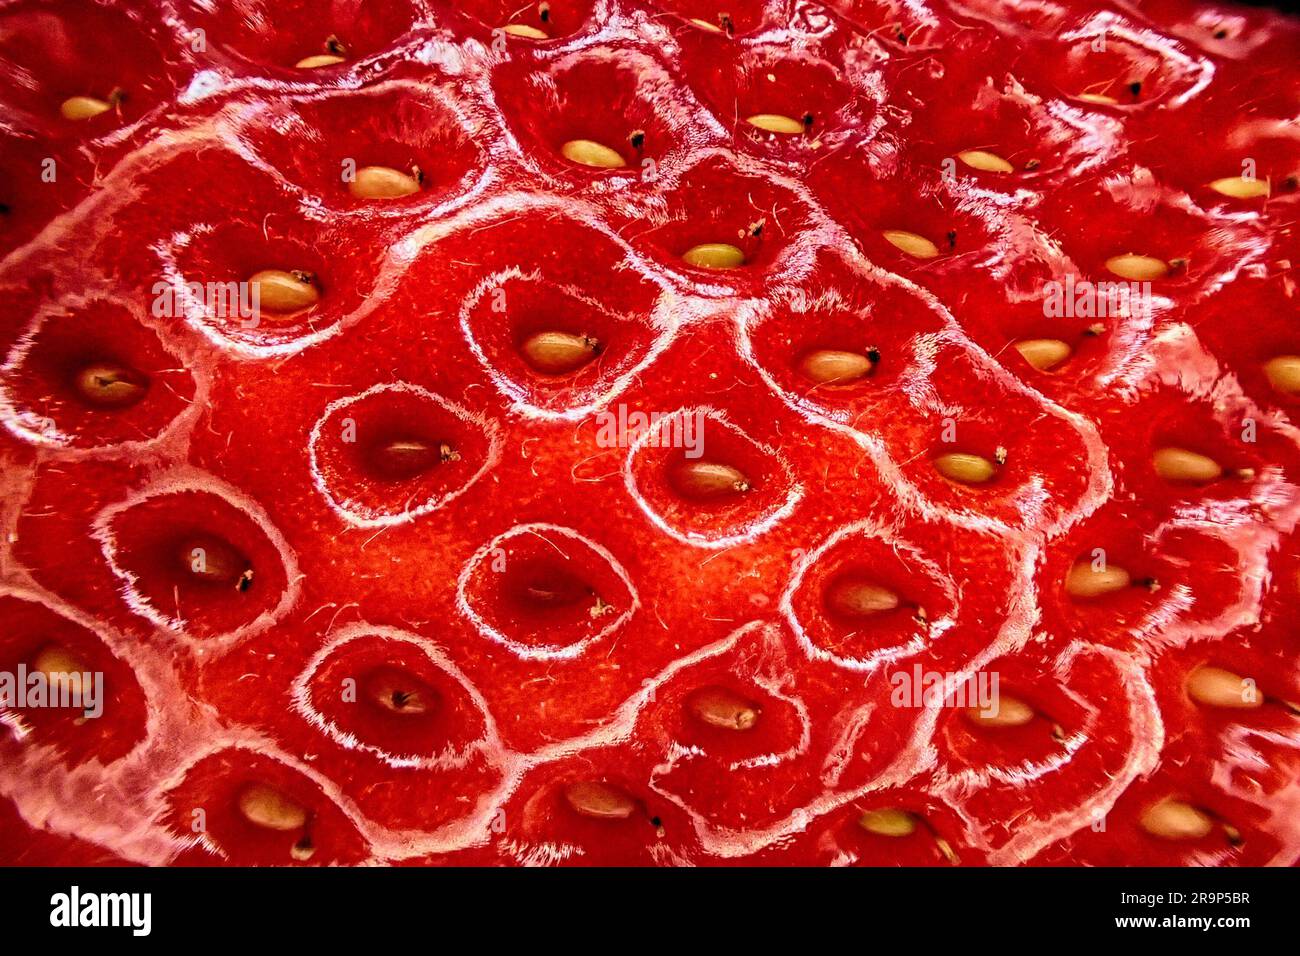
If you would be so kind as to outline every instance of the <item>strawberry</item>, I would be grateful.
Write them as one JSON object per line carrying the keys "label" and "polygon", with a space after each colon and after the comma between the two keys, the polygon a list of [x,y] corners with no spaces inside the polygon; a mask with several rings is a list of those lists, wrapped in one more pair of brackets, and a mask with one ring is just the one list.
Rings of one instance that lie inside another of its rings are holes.
{"label": "strawberry", "polygon": [[8,697],[0,714],[0,862],[25,864],[1252,865],[1296,862],[1300,673],[1287,610],[1300,596],[1300,337],[1295,334],[1300,23],[1273,13],[1166,2],[1101,6],[968,0],[709,3],[705,0],[293,2],[15,2],[0,7],[0,142],[3,515],[0,674],[93,675],[102,713]]}

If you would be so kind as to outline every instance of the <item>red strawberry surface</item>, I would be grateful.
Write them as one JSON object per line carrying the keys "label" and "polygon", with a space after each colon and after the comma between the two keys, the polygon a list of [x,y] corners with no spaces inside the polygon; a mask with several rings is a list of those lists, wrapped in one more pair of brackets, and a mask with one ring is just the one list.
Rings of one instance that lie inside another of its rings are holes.
{"label": "red strawberry surface", "polygon": [[1300,598],[1300,233],[1300,22],[1263,10],[1207,4],[845,0],[554,0],[527,7],[493,1],[233,0],[227,4],[16,0],[0,5],[1,318],[0,671],[99,675],[102,715],[8,701],[0,714],[0,864],[1287,865],[1300,858],[1300,655],[1291,610]]}

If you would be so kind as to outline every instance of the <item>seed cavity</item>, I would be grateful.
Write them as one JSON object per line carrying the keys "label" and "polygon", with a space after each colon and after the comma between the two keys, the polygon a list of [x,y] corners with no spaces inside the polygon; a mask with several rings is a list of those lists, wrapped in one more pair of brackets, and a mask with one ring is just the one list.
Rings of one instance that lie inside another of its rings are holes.
{"label": "seed cavity", "polygon": [[693,267],[718,270],[737,268],[745,263],[746,259],[744,252],[736,246],[725,243],[703,243],[692,247],[682,255],[682,260]]}
{"label": "seed cavity", "polygon": [[148,383],[146,378],[134,370],[119,364],[103,362],[88,365],[77,372],[74,378],[74,386],[78,394],[90,404],[101,407],[124,407],[135,403],[144,396]]}
{"label": "seed cavity", "polygon": [[1238,177],[1225,177],[1213,181],[1208,185],[1211,189],[1227,197],[1239,199],[1249,199],[1267,197],[1270,193],[1270,187],[1268,182],[1254,178]]}
{"label": "seed cavity", "polygon": [[1204,838],[1213,831],[1215,823],[1213,818],[1201,809],[1178,799],[1169,797],[1143,810],[1138,823],[1147,833],[1160,839],[1172,841],[1192,841]]}
{"label": "seed cavity", "polygon": [[252,285],[260,310],[283,314],[292,314],[314,306],[319,302],[320,294],[313,274],[305,271],[271,269],[257,272],[248,280]]}
{"label": "seed cavity", "polygon": [[898,593],[865,578],[856,576],[849,576],[833,582],[826,595],[826,601],[831,609],[841,614],[852,617],[868,617],[894,610],[899,607],[901,602]]}
{"label": "seed cavity", "polygon": [[1150,281],[1167,277],[1172,265],[1158,258],[1130,253],[1114,256],[1106,260],[1105,266],[1111,273],[1131,281]]}
{"label": "seed cavity", "polygon": [[981,150],[968,150],[957,153],[957,158],[969,167],[981,171],[1004,174],[1014,172],[1015,167],[1004,158],[996,154]]}
{"label": "seed cavity", "polygon": [[1204,484],[1215,481],[1223,475],[1223,469],[1215,460],[1207,456],[1178,447],[1165,447],[1157,450],[1153,456],[1153,465],[1158,475],[1169,482],[1192,484]]}
{"label": "seed cavity", "polygon": [[177,554],[182,569],[198,582],[222,585],[236,585],[240,591],[247,591],[252,578],[252,572],[248,560],[226,541],[213,535],[196,535],[185,539],[180,546]]}
{"label": "seed cavity", "polygon": [[306,808],[278,788],[262,783],[254,783],[244,787],[238,795],[238,808],[247,821],[262,828],[278,831],[294,831],[305,827],[309,817]]}
{"label": "seed cavity", "polygon": [[1077,599],[1091,599],[1125,589],[1132,583],[1130,575],[1125,569],[1108,563],[1099,570],[1095,568],[1092,562],[1084,560],[1073,565],[1066,577],[1065,588],[1070,596]]}
{"label": "seed cavity", "polygon": [[623,157],[616,151],[598,142],[584,139],[566,141],[561,148],[562,155],[571,162],[592,167],[609,169],[626,167],[626,163]]}
{"label": "seed cavity", "polygon": [[597,781],[581,781],[568,784],[564,787],[563,796],[570,807],[578,814],[589,818],[609,821],[626,820],[637,814],[640,809],[639,803],[624,790],[606,783]]}
{"label": "seed cavity", "polygon": [[1265,373],[1271,385],[1276,391],[1288,395],[1295,395],[1300,394],[1300,355],[1279,355],[1266,362],[1264,366]]}
{"label": "seed cavity", "polygon": [[725,498],[751,490],[752,486],[745,474],[731,465],[701,460],[688,460],[679,463],[670,473],[672,483],[681,494],[687,497],[702,500]]}
{"label": "seed cavity", "polygon": [[910,836],[917,831],[918,819],[915,814],[896,808],[882,808],[865,812],[858,820],[859,826],[867,832],[882,836],[897,838]]}
{"label": "seed cavity", "polygon": [[1196,668],[1187,678],[1186,689],[1190,698],[1197,703],[1207,707],[1230,709],[1256,709],[1264,705],[1264,696],[1256,688],[1253,682],[1248,683],[1246,678],[1227,670],[1207,665]]}
{"label": "seed cavity", "polygon": [[1030,365],[1041,371],[1049,371],[1070,357],[1073,349],[1065,342],[1058,339],[1027,339],[1015,342],[1014,347]]}
{"label": "seed cavity", "polygon": [[991,481],[997,474],[999,466],[993,461],[978,455],[967,453],[950,453],[934,458],[934,466],[939,473],[950,480],[964,484],[982,484]]}
{"label": "seed cavity", "polygon": [[521,344],[521,352],[528,364],[535,370],[545,374],[558,375],[570,373],[589,363],[601,350],[601,343],[592,336],[552,330],[547,330],[532,335]]}
{"label": "seed cavity", "polygon": [[993,707],[988,709],[977,706],[968,707],[965,712],[968,719],[977,726],[993,728],[1020,727],[1034,720],[1037,714],[1033,707],[1018,698],[1003,693],[996,696]]}
{"label": "seed cavity", "polygon": [[538,28],[525,24],[512,24],[505,25],[502,29],[504,33],[518,37],[539,40],[549,39],[548,34]]}
{"label": "seed cavity", "polygon": [[761,710],[757,705],[721,687],[706,687],[691,694],[687,702],[688,711],[699,721],[711,727],[734,731],[746,731],[752,729],[757,723]]}
{"label": "seed cavity", "polygon": [[357,171],[354,179],[348,184],[349,190],[355,198],[386,200],[401,198],[417,193],[421,188],[422,175],[417,167],[408,173],[386,166],[365,166]]}
{"label": "seed cavity", "polygon": [[900,230],[884,230],[881,235],[890,243],[905,253],[917,258],[928,259],[939,256],[939,248],[932,242],[923,236],[912,232]]}
{"label": "seed cavity", "polygon": [[805,377],[819,384],[846,384],[871,375],[879,361],[879,352],[870,349],[865,354],[851,351],[819,349],[805,353],[798,366]]}
{"label": "seed cavity", "polygon": [[792,135],[803,133],[807,127],[804,123],[791,117],[780,114],[761,113],[750,116],[746,120],[750,125],[765,131],[779,134]]}

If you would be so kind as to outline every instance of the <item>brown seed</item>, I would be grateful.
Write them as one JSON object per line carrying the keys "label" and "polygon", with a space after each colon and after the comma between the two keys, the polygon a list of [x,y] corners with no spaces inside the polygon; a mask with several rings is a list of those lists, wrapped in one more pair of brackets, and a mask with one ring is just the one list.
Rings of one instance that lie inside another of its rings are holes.
{"label": "brown seed", "polygon": [[955,482],[966,484],[982,484],[991,480],[997,475],[997,467],[994,462],[981,456],[967,453],[951,453],[934,458],[934,465],[941,475]]}
{"label": "brown seed", "polygon": [[1237,176],[1218,179],[1209,183],[1209,187],[1215,191],[1227,197],[1239,199],[1249,199],[1267,197],[1270,192],[1269,182],[1256,179]]}
{"label": "brown seed", "polygon": [[780,114],[755,114],[746,119],[749,124],[759,129],[769,132],[790,135],[803,133],[806,129],[805,124],[791,117]]}
{"label": "brown seed", "polygon": [[869,375],[874,371],[876,364],[868,355],[849,351],[819,349],[806,353],[800,362],[800,371],[809,379],[820,384],[842,384],[855,381]]}
{"label": "brown seed", "polygon": [[284,314],[295,313],[315,305],[321,297],[314,277],[311,273],[295,270],[288,271],[276,269],[258,271],[247,280],[252,284],[260,310]]}
{"label": "brown seed", "polygon": [[968,150],[957,153],[957,158],[970,167],[977,170],[1004,174],[1014,172],[1014,166],[1002,157],[996,154],[981,150]]}
{"label": "brown seed", "polygon": [[1036,717],[1036,712],[1030,705],[1019,699],[1006,694],[998,694],[991,708],[987,710],[979,706],[968,707],[965,712],[968,719],[979,726],[996,728],[1025,726]]}
{"label": "brown seed", "polygon": [[265,783],[255,783],[244,786],[238,797],[238,808],[246,820],[259,827],[280,831],[291,831],[300,829],[306,825],[308,817],[307,810],[281,790]]}
{"label": "brown seed", "polygon": [[144,376],[123,365],[105,362],[89,364],[77,372],[73,383],[79,395],[91,404],[102,407],[121,407],[133,404],[142,398],[147,388],[148,382]]}
{"label": "brown seed", "polygon": [[867,617],[896,609],[900,604],[900,597],[891,590],[862,577],[850,576],[833,582],[829,588],[826,597],[827,603],[832,610],[845,615],[855,617]]}
{"label": "brown seed", "polygon": [[1188,675],[1185,687],[1190,698],[1197,703],[1208,707],[1230,709],[1256,709],[1264,705],[1264,696],[1257,689],[1252,681],[1248,683],[1246,678],[1221,668],[1205,665],[1198,668]]}
{"label": "brown seed", "polygon": [[558,375],[572,372],[590,362],[600,351],[600,343],[594,337],[553,330],[539,332],[526,339],[521,346],[521,351],[527,363],[536,370],[545,374]]}
{"label": "brown seed", "polygon": [[624,158],[616,151],[598,142],[584,139],[566,141],[561,148],[561,154],[567,159],[577,164],[606,169],[621,168],[626,165]]}
{"label": "brown seed", "polygon": [[680,463],[671,473],[672,482],[680,493],[687,497],[698,499],[717,499],[748,491],[752,488],[747,478],[739,469],[722,463],[697,460],[688,460]]}
{"label": "brown seed", "polygon": [[1139,819],[1140,827],[1151,835],[1161,839],[1175,841],[1194,841],[1208,836],[1214,830],[1214,819],[1198,807],[1171,797],[1145,808]]}
{"label": "brown seed", "polygon": [[1042,371],[1048,371],[1070,357],[1072,350],[1067,343],[1058,339],[1027,339],[1016,342],[1014,346],[1031,366]]}
{"label": "brown seed", "polygon": [[538,28],[525,24],[519,24],[511,23],[502,27],[503,32],[510,35],[518,37],[539,40],[549,39],[548,34]]}
{"label": "brown seed", "polygon": [[1217,480],[1223,473],[1221,466],[1212,458],[1186,449],[1174,447],[1166,447],[1157,450],[1153,456],[1153,465],[1158,475],[1168,481],[1180,483],[1203,484]]}
{"label": "brown seed", "polygon": [[181,568],[196,581],[214,584],[231,584],[242,583],[251,572],[248,560],[225,540],[213,535],[199,534],[184,539],[178,548],[177,553]]}
{"label": "brown seed", "polygon": [[1158,258],[1135,254],[1124,254],[1109,258],[1105,263],[1106,268],[1114,274],[1132,281],[1150,281],[1163,278],[1170,272],[1170,264]]}
{"label": "brown seed", "polygon": [[409,173],[385,166],[366,166],[357,170],[354,178],[348,185],[349,190],[354,197],[363,199],[386,200],[405,197],[421,191],[420,179]]}
{"label": "brown seed", "polygon": [[904,837],[912,835],[917,830],[918,820],[915,814],[896,808],[882,808],[865,812],[859,819],[858,823],[865,831],[878,835],[890,837]]}
{"label": "brown seed", "polygon": [[580,781],[568,784],[564,787],[563,794],[566,801],[575,812],[589,818],[613,821],[628,819],[639,812],[639,803],[622,789],[599,781]]}
{"label": "brown seed", "polygon": [[1080,599],[1090,599],[1121,590],[1131,585],[1130,574],[1123,568],[1109,564],[1097,570],[1090,561],[1083,560],[1075,563],[1067,574],[1065,585],[1067,593],[1072,597]]}
{"label": "brown seed", "polygon": [[709,726],[732,731],[745,731],[754,728],[761,711],[757,705],[721,687],[707,687],[696,691],[689,696],[687,703],[689,711],[696,719]]}
{"label": "brown seed", "polygon": [[113,104],[107,100],[86,96],[74,96],[62,101],[60,108],[61,115],[66,119],[74,121],[85,121],[113,109]]}
{"label": "brown seed", "polygon": [[903,230],[886,230],[881,233],[885,239],[897,248],[911,256],[918,258],[933,258],[939,255],[938,247],[931,241],[925,237],[915,233]]}
{"label": "brown seed", "polygon": [[1108,105],[1118,105],[1119,101],[1115,98],[1104,94],[1088,93],[1079,93],[1076,98],[1083,101],[1095,104]]}
{"label": "brown seed", "polygon": [[79,675],[88,671],[84,661],[67,647],[55,644],[47,644],[34,655],[31,664],[31,670],[43,673],[47,679],[53,681],[65,676]]}

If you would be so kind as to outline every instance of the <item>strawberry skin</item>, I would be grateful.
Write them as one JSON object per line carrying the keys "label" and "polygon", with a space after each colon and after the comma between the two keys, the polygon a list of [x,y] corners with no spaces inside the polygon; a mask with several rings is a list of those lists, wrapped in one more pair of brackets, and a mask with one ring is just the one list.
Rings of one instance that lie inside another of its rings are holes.
{"label": "strawberry skin", "polygon": [[0,863],[28,865],[1290,865],[1296,862],[1300,674],[1289,612],[1300,595],[1300,342],[1296,272],[1300,23],[1275,12],[1178,3],[1017,5],[991,0],[781,2],[670,0],[346,4],[318,1],[16,3],[0,5],[0,196],[3,365],[0,369],[0,674],[97,675],[102,714],[6,699],[0,707]]}

